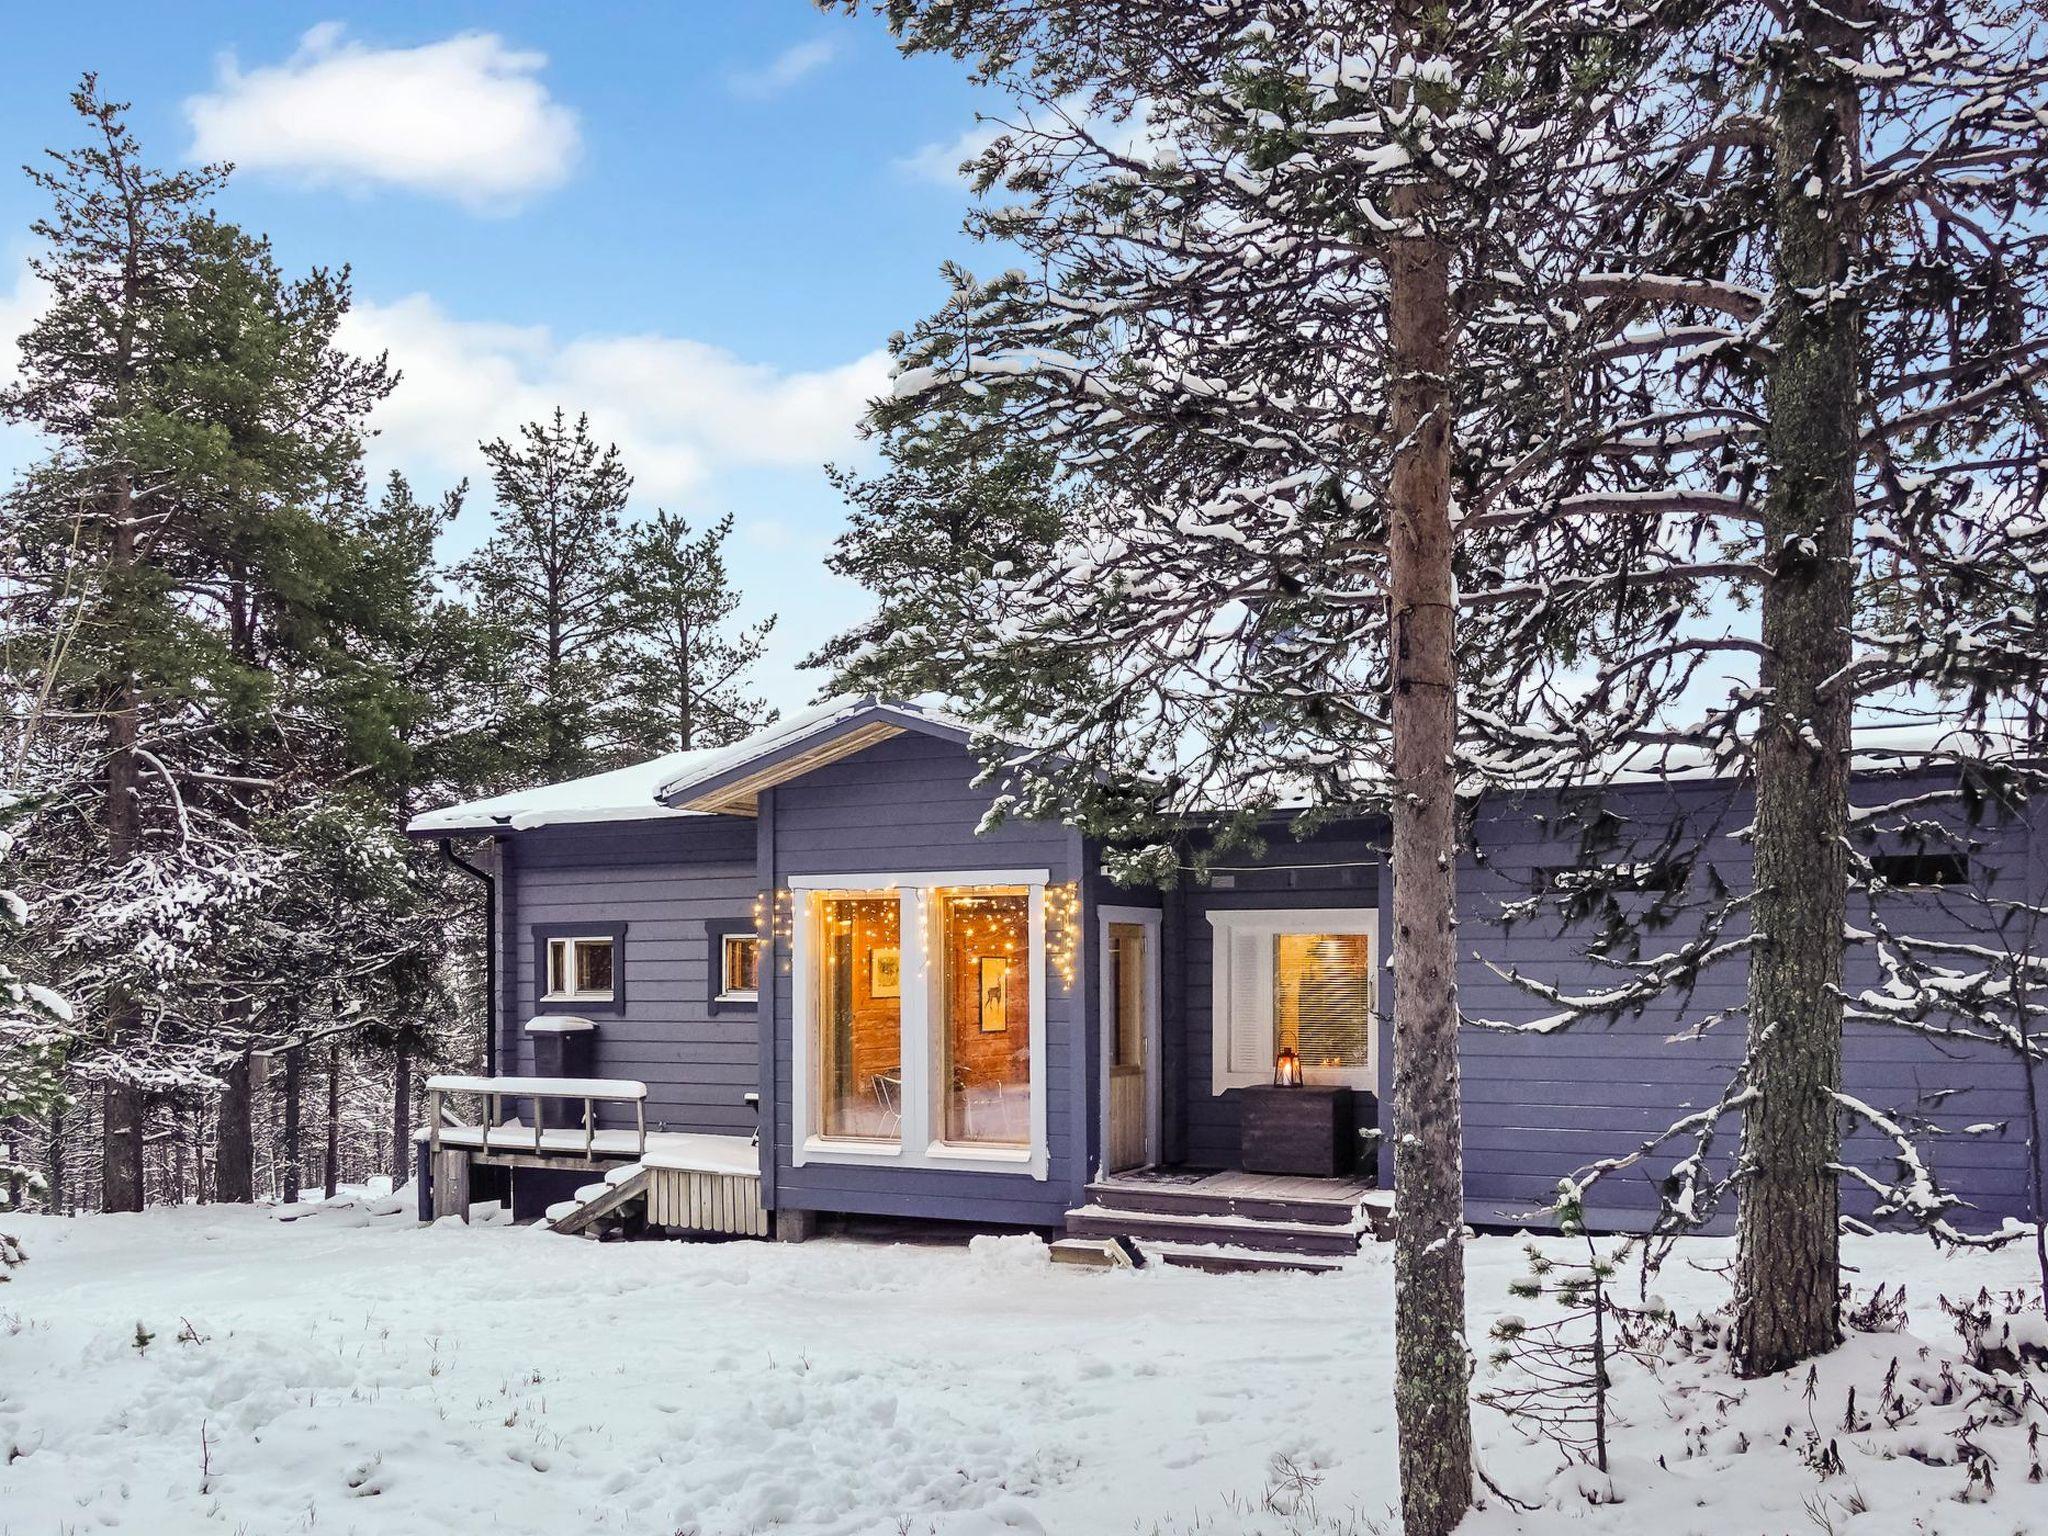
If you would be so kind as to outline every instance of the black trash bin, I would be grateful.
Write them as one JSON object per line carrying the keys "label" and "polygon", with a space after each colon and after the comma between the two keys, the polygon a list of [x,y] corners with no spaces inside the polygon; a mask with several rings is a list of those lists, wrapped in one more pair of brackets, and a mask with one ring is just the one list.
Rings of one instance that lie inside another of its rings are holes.
{"label": "black trash bin", "polygon": [[[531,1042],[535,1076],[559,1078],[589,1078],[594,1076],[596,1026],[590,1019],[566,1015],[548,1015],[532,1018],[524,1028]],[[584,1101],[577,1099],[549,1099],[545,1103],[545,1124],[550,1128],[583,1130]]]}

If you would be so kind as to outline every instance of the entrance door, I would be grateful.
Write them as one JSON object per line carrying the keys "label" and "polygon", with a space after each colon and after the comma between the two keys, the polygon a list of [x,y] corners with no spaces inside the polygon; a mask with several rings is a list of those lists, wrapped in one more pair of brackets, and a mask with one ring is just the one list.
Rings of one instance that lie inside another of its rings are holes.
{"label": "entrance door", "polygon": [[1103,1171],[1112,1173],[1156,1161],[1156,950],[1157,922],[1111,920],[1104,923],[1102,994],[1106,1108]]}

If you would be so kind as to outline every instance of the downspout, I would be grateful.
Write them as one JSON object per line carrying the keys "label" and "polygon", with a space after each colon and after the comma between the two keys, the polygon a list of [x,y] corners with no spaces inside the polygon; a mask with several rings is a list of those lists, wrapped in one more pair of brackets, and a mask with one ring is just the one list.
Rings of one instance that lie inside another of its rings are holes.
{"label": "downspout", "polygon": [[439,839],[439,849],[444,859],[454,867],[482,883],[485,889],[485,912],[484,983],[486,995],[486,1022],[484,1044],[485,1076],[498,1076],[496,1056],[498,1047],[497,1025],[500,1008],[497,983],[497,952],[499,937],[497,930],[497,881],[493,874],[467,861],[455,853],[452,838]]}

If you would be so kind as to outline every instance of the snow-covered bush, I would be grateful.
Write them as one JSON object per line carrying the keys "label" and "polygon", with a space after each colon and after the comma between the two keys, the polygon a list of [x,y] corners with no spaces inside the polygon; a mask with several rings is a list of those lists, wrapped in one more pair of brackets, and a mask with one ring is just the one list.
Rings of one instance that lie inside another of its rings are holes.
{"label": "snow-covered bush", "polygon": [[[0,1131],[20,1117],[44,1117],[65,1102],[60,1070],[63,1054],[72,1037],[72,1009],[64,996],[23,976],[14,965],[29,914],[28,903],[14,891],[0,884]],[[0,1135],[0,1189],[41,1183],[36,1170],[26,1164],[14,1140]],[[14,835],[0,827],[0,863],[4,863],[14,849]],[[14,1245],[10,1262],[19,1262],[19,1247]]]}

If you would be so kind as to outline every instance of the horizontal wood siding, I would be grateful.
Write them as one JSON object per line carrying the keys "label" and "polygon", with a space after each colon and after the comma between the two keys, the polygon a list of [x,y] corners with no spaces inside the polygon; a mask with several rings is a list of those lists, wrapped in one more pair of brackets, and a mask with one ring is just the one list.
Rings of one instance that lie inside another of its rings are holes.
{"label": "horizontal wood siding", "polygon": [[[1615,1023],[1587,1022],[1544,1036],[1466,1027],[1461,1047],[1468,1214],[1478,1222],[1514,1222],[1546,1206],[1560,1181],[1595,1161],[1627,1153],[1679,1115],[1712,1102],[1743,1054],[1747,971],[1739,957],[1712,970],[1688,995],[1670,995]],[[1876,1108],[1936,1127],[1922,1142],[1939,1179],[1975,1208],[1958,1213],[1958,1223],[1981,1228],[2024,1213],[2027,1178],[2024,1085],[2014,1060],[1993,1048],[1927,1038],[1899,1028],[1851,1024],[1846,1051],[1845,1088]],[[1619,972],[1586,956],[1594,925],[1566,929],[1554,915],[1503,924],[1502,904],[1531,895],[1540,870],[1578,864],[1581,856],[1553,795],[1488,801],[1474,820],[1475,849],[1460,866],[1460,1001],[1466,1017],[1523,1026],[1553,1011],[1494,970],[1495,966],[1580,993],[1615,984]],[[1179,1035],[1180,1159],[1196,1167],[1231,1167],[1238,1161],[1238,1095],[1211,1092],[1212,985],[1208,911],[1377,903],[1381,913],[1381,962],[1387,957],[1387,871],[1381,867],[1376,891],[1351,894],[1188,885],[1167,903],[1180,913],[1178,974],[1166,978],[1168,1035]],[[1693,901],[1704,891],[1708,863],[1734,891],[1748,888],[1751,858],[1739,834],[1750,820],[1749,800],[1720,785],[1634,785],[1609,796],[1620,823],[1600,862],[1620,862],[1655,845],[1677,824],[1700,846]],[[2012,823],[1976,828],[1973,865],[2002,897],[2048,888],[2042,833]],[[1949,892],[1895,892],[1883,903],[1887,922],[1929,937],[1982,942],[1982,914]],[[1656,1211],[1656,1187],[1680,1153],[1676,1149],[1612,1179],[1593,1200],[1596,1214],[1617,1225],[1641,1223]],[[1885,1140],[1859,1125],[1845,1143],[1848,1159],[1888,1181],[1896,1171]],[[1322,833],[1321,845],[1370,860],[1379,841],[1368,823]],[[1846,976],[1852,996],[1879,983],[1878,959],[1866,944],[1851,949]],[[1675,948],[1700,931],[1693,912],[1643,940],[1647,955]],[[1385,1100],[1391,1072],[1391,978],[1381,973],[1381,1096]],[[1932,781],[1858,782],[1858,804],[1883,804]],[[1270,864],[1313,863],[1316,848],[1276,837],[1264,858]],[[1845,1210],[1868,1213],[1872,1196],[1852,1181],[1844,1183]],[[1731,1160],[1739,1142],[1739,1119],[1731,1116],[1717,1151]],[[1868,898],[1851,900],[1851,925],[1870,927]],[[1168,1096],[1168,1144],[1173,1149],[1175,1108]],[[1635,894],[1618,899],[1644,907],[1654,898]],[[1961,1134],[1986,1123],[2002,1127],[1995,1133]],[[1392,1174],[1383,1148],[1381,1179]]]}
{"label": "horizontal wood siding", "polygon": [[[973,786],[974,762],[964,747],[907,732],[775,788],[763,857],[778,891],[796,876],[1044,867],[1053,883],[1078,881],[1084,876],[1081,839],[1068,828],[1025,822],[976,833],[993,793]],[[1054,973],[1035,978],[1045,994],[1048,1177],[1041,1181],[1025,1175],[792,1162],[791,996],[787,934],[778,932],[775,949],[774,1202],[780,1208],[946,1219],[999,1225],[1058,1226],[1087,1183],[1085,1102],[1092,1080],[1085,1051],[1086,1013],[1079,979],[1069,993]]]}
{"label": "horizontal wood siding", "polygon": [[[1464,1088],[1468,1211],[1478,1221],[1512,1221],[1549,1203],[1559,1181],[1593,1161],[1630,1151],[1682,1113],[1711,1104],[1742,1055],[1747,966],[1738,957],[1707,973],[1689,996],[1669,996],[1611,1024],[1591,1020],[1546,1037],[1466,1028],[1461,1054]],[[1898,1028],[1851,1023],[1845,1045],[1845,1090],[1879,1109],[1938,1128],[1923,1144],[1940,1180],[1977,1208],[1960,1214],[1959,1224],[1982,1227],[2021,1210],[2026,1178],[2023,1087],[2015,1062],[1995,1049],[1927,1039]],[[1475,826],[1476,856],[1461,867],[1461,1002],[1467,1017],[1526,1024],[1554,1011],[1495,972],[1497,966],[1582,993],[1615,984],[1621,974],[1584,956],[1593,925],[1567,930],[1554,915],[1502,926],[1501,904],[1531,894],[1541,869],[1577,863],[1577,836],[1564,832],[1555,797],[1495,801],[1483,808]],[[1599,861],[1622,862],[1679,823],[1728,887],[1746,891],[1752,876],[1749,848],[1738,835],[1750,820],[1750,799],[1720,786],[1657,786],[1618,790],[1608,802],[1622,819],[1618,841]],[[1882,903],[1886,923],[1923,936],[1966,941],[1982,918],[1951,892],[1895,892]],[[1592,1201],[1595,1213],[1618,1225],[1645,1221],[1656,1211],[1656,1186],[1687,1148],[1675,1148],[1609,1180]],[[2001,895],[2019,896],[2027,876],[2027,830],[2011,824],[1979,828],[1973,864]],[[1845,1158],[1889,1182],[1897,1170],[1887,1142],[1859,1124],[1845,1143]],[[1879,982],[1878,957],[1866,943],[1849,949],[1845,979],[1851,997]],[[1699,917],[1689,912],[1642,941],[1644,954],[1665,953],[1700,933]],[[1859,782],[1857,803],[1882,804],[1934,781]],[[1730,1116],[1716,1149],[1718,1166],[1729,1167],[1739,1144],[1739,1117]],[[1854,1180],[1843,1181],[1844,1210],[1867,1216],[1874,1197]],[[1850,926],[1870,928],[1870,899],[1854,894]],[[2000,1134],[1961,1136],[1965,1127],[2004,1121]],[[1695,866],[1690,900],[1704,894],[1705,868]],[[1655,898],[1636,894],[1618,899],[1645,907]],[[1723,937],[1747,933],[1738,922]]]}
{"label": "horizontal wood siding", "polygon": [[[519,834],[515,860],[517,958],[508,992],[516,999],[516,1026],[542,1011],[576,1012],[575,1004],[540,1004],[535,997],[534,926],[591,922],[627,924],[623,953],[625,1012],[591,1015],[597,1026],[594,1072],[600,1076],[641,1079],[650,1087],[645,1111],[649,1130],[751,1134],[757,1119],[744,1097],[759,1086],[759,1054],[756,1018],[727,1004],[714,1016],[709,1003],[714,955],[706,923],[751,917],[757,890],[753,823],[744,819],[707,816],[544,829]],[[631,1111],[608,1105],[599,1117],[604,1124],[631,1125]],[[532,1041],[521,1030],[518,1071],[533,1070]]]}

